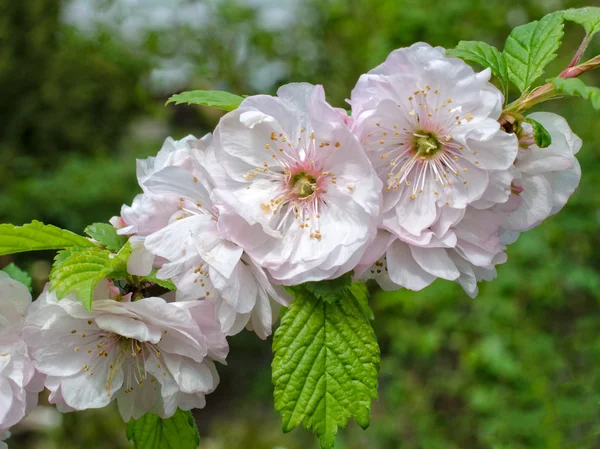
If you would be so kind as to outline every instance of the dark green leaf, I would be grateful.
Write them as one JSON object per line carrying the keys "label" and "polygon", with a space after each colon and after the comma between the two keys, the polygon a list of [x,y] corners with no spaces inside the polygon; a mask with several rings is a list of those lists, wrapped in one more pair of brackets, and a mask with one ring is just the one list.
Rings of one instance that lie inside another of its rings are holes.
{"label": "dark green leaf", "polygon": [[122,235],[117,235],[117,229],[107,223],[95,223],[85,228],[84,232],[103,246],[112,251],[119,251],[127,241],[127,237]]}
{"label": "dark green leaf", "polygon": [[130,420],[127,424],[126,434],[128,439],[134,442],[134,449],[196,449],[200,443],[200,439],[196,425],[191,412],[178,410],[173,417],[166,419],[162,419],[156,415],[150,414],[145,414],[138,420]]}
{"label": "dark green leaf", "polygon": [[507,63],[509,78],[522,92],[526,91],[533,83],[537,79],[543,74],[545,66],[556,57],[556,52],[560,46],[563,35],[563,18],[562,13],[553,13],[545,16],[539,21],[535,21],[515,28],[510,34],[506,42],[503,55]]}
{"label": "dark green leaf", "polygon": [[235,110],[243,100],[244,98],[240,96],[223,91],[195,90],[174,95],[170,97],[166,104],[173,102],[176,104],[180,104],[185,103],[213,107],[229,111]]}
{"label": "dark green leaf", "polygon": [[533,132],[534,138],[536,145],[540,148],[546,148],[552,143],[552,139],[549,133],[542,124],[533,119],[526,117],[524,121],[531,124],[533,128]]}
{"label": "dark green leaf", "polygon": [[358,281],[352,284],[348,289],[349,291],[354,297],[361,308],[366,318],[370,320],[374,320],[374,314],[372,310],[369,305],[369,291],[367,286],[364,282]]}
{"label": "dark green leaf", "polygon": [[172,291],[176,289],[176,287],[173,283],[173,282],[169,280],[165,280],[157,278],[156,275],[158,270],[154,269],[149,275],[139,278],[143,281],[147,281],[152,282],[162,287]]}
{"label": "dark green leaf", "polygon": [[341,300],[347,293],[348,287],[351,285],[353,273],[349,272],[336,279],[316,282],[308,282],[295,287],[293,289],[304,289],[311,294],[324,301],[332,303]]}
{"label": "dark green leaf", "polygon": [[8,274],[11,278],[23,284],[28,288],[31,293],[32,290],[32,279],[30,275],[26,272],[17,267],[13,262],[1,270]]}
{"label": "dark green leaf", "polygon": [[0,224],[0,255],[10,254],[29,251],[46,250],[52,250],[76,247],[95,247],[95,245],[87,239],[69,231],[61,229],[52,225],[46,225],[38,221],[34,221],[22,226],[17,226],[10,224]]}

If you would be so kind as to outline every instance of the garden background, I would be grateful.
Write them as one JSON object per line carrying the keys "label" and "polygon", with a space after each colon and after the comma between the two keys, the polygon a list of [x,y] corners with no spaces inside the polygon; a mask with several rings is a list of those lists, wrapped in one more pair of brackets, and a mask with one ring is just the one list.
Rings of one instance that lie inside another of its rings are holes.
{"label": "garden background", "polygon": [[[190,89],[223,89],[237,94],[274,93],[279,85],[297,80],[323,84],[331,104],[342,107],[359,76],[384,60],[389,51],[421,40],[451,48],[461,40],[483,40],[500,48],[511,29],[554,10],[589,5],[592,1],[540,0],[211,0],[0,0],[0,222],[20,224],[36,219],[80,232],[89,223],[108,220],[139,191],[135,176],[135,159],[155,154],[168,134],[179,139],[190,133],[200,137],[213,128],[222,112],[202,107],[163,105],[170,94]],[[478,299],[470,300],[458,285],[440,279],[422,292],[375,293],[371,301],[382,352],[379,400],[374,404],[371,428],[364,432],[353,423],[338,437],[338,449],[583,449],[600,447],[600,251],[600,117],[589,104],[573,99],[561,99],[542,106],[565,116],[584,144],[579,156],[583,172],[581,184],[563,211],[521,238],[508,249],[509,262],[499,268],[497,281],[482,285]],[[316,449],[316,439],[301,429],[282,435],[279,418],[273,410],[270,377],[271,345],[244,331],[232,339],[228,367],[220,367],[221,385],[207,400],[206,408],[196,413],[203,449]],[[13,431],[10,449],[131,449],[115,407],[102,410],[60,416],[43,407]],[[0,257],[0,268],[13,260],[33,274],[37,294],[47,280],[52,254],[36,253],[12,258]],[[555,74],[568,63],[584,34],[582,27],[567,22],[565,43],[548,73]],[[591,56],[600,53],[600,40],[597,36],[588,51]],[[583,77],[588,84],[600,86],[598,73]]]}

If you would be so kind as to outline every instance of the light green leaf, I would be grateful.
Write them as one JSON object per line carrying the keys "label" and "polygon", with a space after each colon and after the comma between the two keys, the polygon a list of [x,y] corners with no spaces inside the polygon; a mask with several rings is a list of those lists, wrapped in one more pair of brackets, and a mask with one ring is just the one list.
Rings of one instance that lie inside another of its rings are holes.
{"label": "light green leaf", "polygon": [[284,433],[302,424],[320,438],[321,448],[332,449],[338,427],[345,427],[349,418],[354,417],[361,427],[366,428],[370,422],[371,398],[377,398],[377,379],[380,357],[380,352],[374,332],[357,301],[350,294],[336,302],[323,301],[305,290],[296,291],[296,299],[282,318],[280,326],[275,334],[273,343],[274,359],[272,365],[272,377],[274,388],[275,407],[282,415]]}
{"label": "light green leaf", "polygon": [[185,412],[178,409],[173,417],[166,419],[162,419],[156,415],[150,414],[145,414],[138,420],[130,420],[127,424],[126,433],[128,440],[133,441],[135,449],[196,449],[200,443],[200,439],[194,419],[190,411]]}
{"label": "light green leaf", "polygon": [[69,231],[61,229],[52,225],[46,225],[38,221],[33,222],[22,226],[17,226],[10,224],[0,224],[0,255],[4,255],[29,251],[46,250],[52,250],[76,247],[94,247],[95,245],[87,239]]}
{"label": "light green leaf", "polygon": [[600,31],[600,8],[596,7],[585,7],[581,8],[576,8],[563,11],[563,15],[564,19],[577,23],[583,26],[587,34],[590,36]]}
{"label": "light green leaf", "polygon": [[485,68],[490,68],[493,74],[497,77],[500,82],[503,92],[506,98],[508,88],[509,78],[507,65],[503,55],[494,47],[484,42],[472,41],[460,41],[455,49],[446,50],[450,56],[458,57],[464,60],[474,62]]}
{"label": "light green leaf", "polygon": [[243,100],[243,97],[223,91],[199,90],[195,90],[174,95],[170,97],[166,104],[173,102],[178,105],[184,103],[213,107],[229,111],[235,110]]}
{"label": "light green leaf", "polygon": [[172,281],[168,280],[159,279],[156,275],[158,270],[156,269],[155,269],[148,275],[140,278],[141,280],[146,281],[152,282],[162,287],[172,291],[176,289],[176,287],[173,283]]}
{"label": "light green leaf", "polygon": [[547,15],[541,19],[513,29],[506,42],[503,55],[507,63],[509,78],[522,92],[526,91],[533,83],[537,79],[543,74],[545,66],[556,57],[556,52],[560,46],[563,35],[563,21],[562,12]]}
{"label": "light green leaf", "polygon": [[348,289],[349,291],[354,297],[361,308],[366,318],[370,320],[374,320],[374,314],[372,310],[369,305],[369,293],[367,285],[364,282],[358,281],[352,284]]}
{"label": "light green leaf", "polygon": [[122,235],[117,234],[117,229],[107,223],[94,223],[94,224],[87,226],[84,231],[86,234],[95,240],[101,245],[113,251],[117,251],[122,248],[127,241],[127,237]]}
{"label": "light green leaf", "polygon": [[531,124],[533,128],[533,134],[536,145],[540,148],[546,148],[552,143],[552,139],[549,133],[542,124],[533,119],[527,117],[522,120]]}
{"label": "light green leaf", "polygon": [[129,245],[126,245],[117,256],[107,250],[99,248],[73,248],[60,251],[57,255],[50,275],[51,289],[56,291],[58,297],[62,298],[70,293],[75,293],[82,302],[86,309],[91,310],[94,290],[100,281],[108,276],[121,277],[126,276],[126,264]]}
{"label": "light green leaf", "polygon": [[586,100],[590,100],[595,110],[600,110],[600,88],[587,86],[584,82],[576,78],[565,79],[559,78],[554,78],[549,80],[554,86],[557,92],[565,95],[578,96]]}
{"label": "light green leaf", "polygon": [[32,278],[27,272],[22,270],[13,263],[12,263],[1,270],[8,274],[11,278],[23,284],[28,288],[31,293],[32,290]]}

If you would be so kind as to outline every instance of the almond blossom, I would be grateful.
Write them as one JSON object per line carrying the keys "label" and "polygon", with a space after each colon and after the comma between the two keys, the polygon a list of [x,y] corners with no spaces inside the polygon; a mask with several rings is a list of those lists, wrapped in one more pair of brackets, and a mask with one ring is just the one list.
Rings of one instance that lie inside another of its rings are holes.
{"label": "almond blossom", "polygon": [[111,223],[118,229],[119,234],[134,236],[130,239],[133,252],[128,262],[128,270],[131,274],[143,276],[148,274],[152,269],[154,262],[154,256],[147,252],[143,244],[145,237],[167,225],[171,216],[177,212],[178,198],[177,194],[161,195],[154,195],[145,188],[144,182],[157,172],[166,167],[175,166],[184,168],[192,174],[197,167],[196,154],[210,144],[212,138],[212,134],[208,134],[201,139],[197,139],[191,135],[177,141],[170,137],[166,139],[157,155],[143,160],[137,160],[137,174],[138,182],[144,193],[135,196],[131,206],[124,205],[121,210],[121,217],[113,217]]}
{"label": "almond blossom", "polygon": [[276,97],[261,95],[246,98],[236,110],[224,115],[215,130],[214,151],[215,159],[223,170],[214,193],[215,201],[220,209],[219,230],[224,236],[237,244],[278,282],[287,285],[338,277],[353,268],[374,238],[379,221],[381,182],[372,168],[360,144],[338,112],[326,103],[323,87],[306,84],[290,84],[280,88]]}
{"label": "almond blossom", "polygon": [[213,361],[225,362],[228,346],[219,324],[214,318],[211,302],[168,303],[162,298],[145,298],[129,303],[125,298],[109,299],[94,299],[92,311],[86,310],[76,298],[69,296],[59,301],[54,293],[46,290],[33,305],[25,323],[23,333],[36,368],[47,375],[45,385],[51,392],[49,399],[62,412],[104,407],[116,398],[123,420],[138,419],[145,413],[153,413],[165,418],[172,416],[178,407],[184,410],[205,407],[205,395],[213,392],[220,380]]}
{"label": "almond blossom", "polygon": [[30,411],[37,406],[39,392],[43,390],[43,382],[40,386],[40,376],[35,370],[34,365],[30,358],[27,346],[22,335],[23,320],[31,302],[31,295],[25,285],[12,279],[4,272],[0,270],[0,434],[4,433],[7,429],[16,424]]}
{"label": "almond blossom", "polygon": [[[501,114],[503,99],[501,94],[489,81],[490,69],[477,73],[460,59],[446,57],[443,48],[433,48],[423,42],[391,53],[385,62],[360,78],[351,95],[353,126],[383,183],[383,219],[378,240],[361,261],[359,271],[376,278],[384,288],[404,287],[416,290],[422,289],[438,277],[460,282],[471,296],[476,294],[476,285],[472,280],[493,277],[495,264],[504,262],[503,246],[499,239],[503,218],[486,210],[508,200],[513,176],[512,167],[518,152],[517,136],[502,131],[497,120]],[[381,264],[387,264],[390,279],[382,275]],[[375,260],[380,266],[370,266]]]}
{"label": "almond blossom", "polygon": [[581,177],[581,169],[575,155],[583,145],[581,139],[573,133],[565,119],[553,113],[539,112],[528,115],[530,118],[540,123],[550,134],[552,141],[548,147],[540,148],[534,143],[532,125],[523,122],[519,150],[515,165],[516,176],[512,184],[512,191],[509,208],[503,207],[509,211],[504,227],[511,231],[524,231],[539,225],[545,218],[560,211],[577,187]]}

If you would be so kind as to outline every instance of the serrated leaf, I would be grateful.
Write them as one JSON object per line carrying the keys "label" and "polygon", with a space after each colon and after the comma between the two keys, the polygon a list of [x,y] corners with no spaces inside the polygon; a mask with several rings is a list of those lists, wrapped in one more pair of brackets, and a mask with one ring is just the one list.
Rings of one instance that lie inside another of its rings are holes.
{"label": "serrated leaf", "polygon": [[371,398],[377,398],[377,379],[380,357],[380,352],[374,332],[357,301],[350,295],[335,303],[326,302],[301,289],[283,317],[274,337],[273,345],[274,357],[272,365],[272,378],[274,386],[275,409],[281,413],[284,433],[290,431],[301,423],[319,437],[322,448],[329,449],[333,447],[335,436],[339,427],[343,428],[352,416],[364,428],[368,427],[370,420]]}
{"label": "serrated leaf", "polygon": [[563,11],[563,15],[564,19],[577,23],[583,26],[587,34],[590,36],[600,31],[600,8],[596,7],[585,7],[581,8],[574,8]]}
{"label": "serrated leaf", "polygon": [[464,60],[474,62],[485,68],[490,68],[492,73],[499,79],[505,98],[507,94],[509,78],[507,65],[503,55],[494,47],[484,42],[472,41],[460,41],[455,49],[447,50],[447,54],[460,58]]}
{"label": "serrated leaf", "polygon": [[522,120],[532,125],[533,129],[533,134],[536,145],[540,148],[546,148],[552,143],[552,139],[549,133],[542,124],[535,120],[527,117]]}
{"label": "serrated leaf", "polygon": [[556,52],[560,46],[563,35],[563,18],[561,12],[546,15],[541,19],[513,29],[506,42],[503,54],[507,64],[509,79],[518,87],[521,92],[525,91],[543,74],[545,66],[556,57]]}
{"label": "serrated leaf", "polygon": [[184,103],[213,107],[229,111],[235,110],[243,100],[243,97],[223,91],[205,90],[195,90],[181,93],[171,96],[166,103],[167,104],[174,102],[176,105]]}
{"label": "serrated leaf", "polygon": [[304,289],[321,300],[329,302],[335,302],[341,300],[346,295],[348,287],[351,285],[353,273],[349,272],[335,279],[316,282],[308,282],[295,287],[293,289]]}
{"label": "serrated leaf", "polygon": [[134,449],[196,449],[200,443],[200,439],[196,425],[191,412],[178,409],[173,417],[166,419],[161,419],[159,416],[151,414],[145,414],[138,420],[130,420],[127,424],[126,434],[129,441],[134,441]]}
{"label": "serrated leaf", "polygon": [[75,293],[82,302],[86,309],[91,310],[94,290],[101,280],[112,275],[122,276],[126,274],[127,244],[119,255],[115,255],[108,250],[96,247],[92,248],[75,248],[62,250],[57,255],[50,276],[51,289],[55,290],[59,299],[71,293]]}
{"label": "serrated leaf", "polygon": [[0,255],[4,255],[29,251],[46,250],[52,250],[76,247],[94,247],[95,245],[87,239],[69,231],[61,229],[52,225],[46,225],[38,221],[34,221],[22,226],[17,226],[10,224],[0,224]]}
{"label": "serrated leaf", "polygon": [[113,251],[117,251],[123,247],[127,241],[127,237],[122,235],[117,234],[117,229],[107,223],[94,223],[94,224],[87,226],[84,231],[86,234],[95,240],[101,245]]}
{"label": "serrated leaf", "polygon": [[369,305],[368,298],[369,300],[369,291],[367,286],[364,282],[358,281],[348,287],[349,292],[353,295],[361,309],[366,318],[370,320],[374,320],[374,314],[372,310]]}
{"label": "serrated leaf", "polygon": [[600,88],[587,86],[584,82],[576,78],[565,79],[561,78],[554,78],[549,80],[554,86],[557,92],[565,95],[578,96],[586,100],[590,100],[595,110],[600,110]]}
{"label": "serrated leaf", "polygon": [[174,285],[172,281],[168,280],[159,279],[156,275],[158,270],[154,269],[149,275],[139,278],[143,281],[147,281],[152,282],[162,287],[172,291],[177,289],[175,285]]}
{"label": "serrated leaf", "polygon": [[32,279],[30,275],[26,271],[22,270],[13,263],[12,263],[1,270],[6,273],[13,279],[23,284],[28,288],[31,293],[32,290]]}

